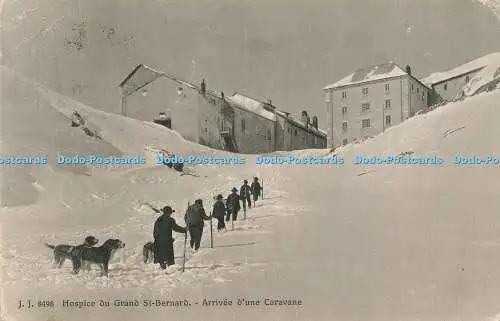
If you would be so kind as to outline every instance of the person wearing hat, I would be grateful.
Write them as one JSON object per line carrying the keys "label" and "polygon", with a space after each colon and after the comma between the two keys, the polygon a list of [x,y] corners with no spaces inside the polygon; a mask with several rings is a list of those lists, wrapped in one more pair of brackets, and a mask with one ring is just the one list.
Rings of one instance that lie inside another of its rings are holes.
{"label": "person wearing hat", "polygon": [[211,220],[212,218],[211,216],[207,216],[205,211],[203,207],[203,203],[201,199],[197,199],[193,205],[189,206],[187,211],[185,217],[186,224],[190,234],[190,247],[195,250],[195,251],[199,249],[202,237],[203,230],[204,226],[204,220]]}
{"label": "person wearing hat", "polygon": [[154,263],[159,263],[161,268],[164,269],[168,266],[175,264],[172,233],[172,230],[179,233],[186,233],[186,228],[179,226],[171,216],[171,214],[175,212],[170,206],[165,206],[161,211],[152,207],[155,212],[163,214],[155,221],[153,233],[154,241]]}
{"label": "person wearing hat", "polygon": [[240,189],[240,197],[243,204],[243,207],[246,212],[247,203],[249,210],[251,207],[251,192],[252,194],[251,188],[248,184],[248,180],[245,179],[243,184]]}
{"label": "person wearing hat", "polygon": [[238,192],[237,188],[233,186],[232,192],[227,198],[226,204],[227,210],[226,221],[230,221],[230,216],[232,213],[232,220],[235,221],[237,220],[237,216],[240,209],[241,209],[240,204],[240,197],[237,192]]}
{"label": "person wearing hat", "polygon": [[254,177],[254,180],[250,187],[253,196],[254,204],[258,199],[261,194],[261,189],[262,189],[257,177]]}
{"label": "person wearing hat", "polygon": [[225,229],[226,229],[224,218],[225,218],[227,209],[223,201],[223,197],[220,193],[216,198],[216,201],[213,207],[213,217],[214,217],[218,220],[217,229],[219,232]]}

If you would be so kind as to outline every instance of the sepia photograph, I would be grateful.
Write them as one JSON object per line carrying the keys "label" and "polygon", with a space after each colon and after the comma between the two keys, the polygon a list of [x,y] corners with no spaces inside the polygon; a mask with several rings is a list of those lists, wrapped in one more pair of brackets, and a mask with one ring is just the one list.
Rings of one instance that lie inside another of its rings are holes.
{"label": "sepia photograph", "polygon": [[0,321],[194,321],[332,321],[500,321],[500,85],[500,0],[0,0]]}

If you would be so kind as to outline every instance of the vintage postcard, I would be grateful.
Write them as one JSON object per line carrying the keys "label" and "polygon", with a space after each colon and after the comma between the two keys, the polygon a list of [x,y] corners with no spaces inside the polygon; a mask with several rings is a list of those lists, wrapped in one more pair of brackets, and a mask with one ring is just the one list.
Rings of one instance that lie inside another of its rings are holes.
{"label": "vintage postcard", "polygon": [[0,207],[0,321],[161,321],[166,320],[359,321],[500,321],[500,0],[0,0]]}

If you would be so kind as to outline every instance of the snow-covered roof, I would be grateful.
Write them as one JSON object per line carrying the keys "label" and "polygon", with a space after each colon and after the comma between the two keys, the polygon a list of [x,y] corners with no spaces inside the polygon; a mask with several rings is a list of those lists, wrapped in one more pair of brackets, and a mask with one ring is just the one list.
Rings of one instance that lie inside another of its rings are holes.
{"label": "snow-covered roof", "polygon": [[358,70],[352,73],[333,84],[324,87],[325,90],[330,89],[352,85],[377,80],[402,76],[407,74],[404,70],[400,68],[397,64],[391,61],[383,64],[365,67]]}
{"label": "snow-covered roof", "polygon": [[261,116],[272,121],[276,121],[276,117],[274,113],[265,109],[264,107],[264,103],[249,97],[243,95],[236,93],[231,96],[225,98],[230,103],[236,104],[238,106],[248,111]]}
{"label": "snow-covered roof", "polygon": [[495,58],[490,59],[487,66],[486,66],[476,74],[470,80],[463,88],[464,94],[468,96],[474,95],[489,84],[500,80],[500,53],[494,57]]}
{"label": "snow-covered roof", "polygon": [[433,73],[421,81],[428,86],[439,83],[446,80],[450,79],[472,72],[483,68],[490,64],[500,60],[500,52],[495,52],[476,59],[468,62],[455,68],[449,70],[444,72],[439,72]]}
{"label": "snow-covered roof", "polygon": [[[296,119],[288,113],[277,109],[276,108],[274,113],[264,108],[265,103],[256,99],[237,93],[233,94],[233,95],[226,98],[227,101],[233,104],[235,104],[239,107],[266,118],[273,121],[277,120],[276,114],[286,119],[291,123],[305,130],[317,135],[326,136],[327,134],[322,130],[310,126],[306,126],[302,121]],[[274,106],[271,108],[275,108]]]}
{"label": "snow-covered roof", "polygon": [[288,116],[287,119],[290,122],[297,126],[302,128],[303,129],[313,133],[317,135],[326,136],[327,134],[326,132],[318,128],[317,130],[316,128],[311,126],[307,126],[301,121],[297,119],[292,116]]}

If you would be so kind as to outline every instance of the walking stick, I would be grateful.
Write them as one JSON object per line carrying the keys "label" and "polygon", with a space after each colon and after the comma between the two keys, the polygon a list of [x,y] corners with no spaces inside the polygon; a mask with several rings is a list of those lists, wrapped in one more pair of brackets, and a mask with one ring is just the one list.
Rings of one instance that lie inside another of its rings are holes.
{"label": "walking stick", "polygon": [[210,236],[211,244],[211,248],[213,248],[213,227],[212,220],[213,222],[212,211],[210,214],[211,218],[210,223]]}
{"label": "walking stick", "polygon": [[184,242],[184,248],[183,259],[182,272],[186,271],[185,270],[186,256],[187,239],[187,230],[185,235]]}
{"label": "walking stick", "polygon": [[263,201],[264,198],[264,181],[262,177],[262,194],[261,197]]}
{"label": "walking stick", "polygon": [[[186,223],[186,231],[184,241],[184,246],[183,257],[182,274],[185,271],[186,255],[187,240],[188,226]],[[188,210],[189,208],[189,201],[188,203]]]}

